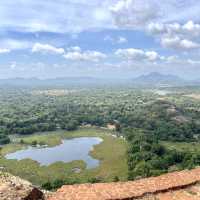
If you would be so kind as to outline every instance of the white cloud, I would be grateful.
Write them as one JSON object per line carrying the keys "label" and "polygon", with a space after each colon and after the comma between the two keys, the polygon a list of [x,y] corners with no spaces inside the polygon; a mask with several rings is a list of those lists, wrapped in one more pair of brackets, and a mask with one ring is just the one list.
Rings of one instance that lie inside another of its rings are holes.
{"label": "white cloud", "polygon": [[0,47],[0,54],[9,53],[10,51],[10,49],[3,49],[5,48],[1,49]]}
{"label": "white cloud", "polygon": [[131,60],[129,59],[143,59],[145,55],[144,51],[139,49],[136,49],[130,48],[128,49],[119,49],[114,53],[118,56],[122,56],[121,57]]}
{"label": "white cloud", "polygon": [[119,0],[117,3],[110,7],[110,11],[112,12],[114,19],[115,24],[120,27],[135,28],[142,27],[151,20],[155,18],[157,16],[156,7],[157,7],[154,1],[144,0],[143,1],[139,0]]}
{"label": "white cloud", "polygon": [[104,38],[104,41],[112,42],[113,44],[114,40],[115,39],[110,36],[110,35],[106,35]]}
{"label": "white cloud", "polygon": [[159,59],[160,57],[157,52],[153,51],[147,51],[146,53],[145,51],[145,55],[149,61],[154,61]]}
{"label": "white cloud", "polygon": [[10,68],[10,69],[14,70],[16,68],[17,64],[15,61],[11,63]]}
{"label": "white cloud", "polygon": [[106,35],[104,38],[104,41],[107,41],[112,43],[113,44],[120,44],[127,43],[128,42],[127,38],[120,36],[116,38],[117,37],[111,37],[110,35]]}
{"label": "white cloud", "polygon": [[170,56],[165,58],[166,63],[172,65],[179,66],[184,65],[189,67],[191,66],[195,66],[193,65],[199,66],[200,64],[200,60],[199,60],[192,58],[188,58],[180,57],[176,55],[172,56]]}
{"label": "white cloud", "polygon": [[82,61],[99,62],[101,60],[106,58],[107,56],[103,53],[96,51],[82,51],[80,47],[71,47],[73,48],[68,48],[70,49],[64,56],[64,58],[69,60],[76,61]]}
{"label": "white cloud", "polygon": [[[128,48],[130,49],[119,49],[115,51],[115,55],[121,58],[128,63],[129,61],[135,61],[129,63],[133,63],[142,64],[145,70],[146,68],[149,64],[158,64],[162,66],[169,65],[174,67],[179,67],[182,65],[186,66],[195,65],[200,65],[200,61],[190,58],[180,57],[176,55],[167,56],[163,56],[158,53],[154,51],[147,51],[140,49]],[[144,62],[144,61],[148,61],[149,62]]]}
{"label": "white cloud", "polygon": [[66,59],[74,61],[86,61],[97,62],[107,57],[105,54],[97,51],[82,51],[82,49],[78,46],[74,46],[70,47],[65,50],[64,48],[58,48],[49,44],[47,44],[35,43],[32,47],[31,51],[34,53],[38,52],[41,53],[48,53],[62,55]]}
{"label": "white cloud", "polygon": [[196,60],[188,59],[187,62],[192,65],[200,65],[200,60]]}
{"label": "white cloud", "polygon": [[80,52],[81,50],[82,49],[78,46],[72,46],[74,47],[70,47],[69,46],[68,51],[75,51]]}
{"label": "white cloud", "polygon": [[65,52],[66,51],[62,48],[57,48],[51,45],[47,44],[35,43],[32,48],[32,52],[34,53],[36,52],[47,53],[60,54],[64,54]]}
{"label": "white cloud", "polygon": [[31,41],[21,40],[20,40],[9,38],[4,39],[6,38],[2,39],[0,39],[0,43],[2,48],[7,49],[14,50],[27,49],[31,47],[32,46],[32,42]]}
{"label": "white cloud", "polygon": [[161,39],[161,43],[164,47],[169,48],[175,49],[186,50],[195,49],[200,47],[200,44],[194,42],[186,39],[181,39],[177,36],[175,37],[165,37]]}
{"label": "white cloud", "polygon": [[165,1],[151,0],[89,0],[58,0],[54,1],[38,0],[14,0],[16,1],[1,0],[0,7],[0,30],[13,30],[23,32],[57,32],[61,33],[72,32],[78,32],[91,29],[100,29],[121,27],[126,28],[136,28],[143,27],[148,23],[154,21],[164,22],[179,21],[184,21],[190,19],[194,19],[199,20],[200,4],[197,0],[169,0]]}
{"label": "white cloud", "polygon": [[186,39],[184,39],[180,41],[180,44],[181,48],[186,49],[195,49],[200,47],[200,44],[197,43]]}
{"label": "white cloud", "polygon": [[179,60],[178,56],[169,56],[168,58],[167,56],[166,62],[169,63],[174,63],[178,61]]}
{"label": "white cloud", "polygon": [[158,34],[165,33],[166,29],[165,31],[165,27],[164,24],[158,23],[149,23],[147,27],[148,32],[150,32],[152,34]]}
{"label": "white cloud", "polygon": [[153,23],[148,24],[147,29],[150,33],[155,34],[160,34],[173,35],[177,34],[182,35],[186,37],[195,37],[200,36],[200,24],[195,23],[191,20],[183,24],[177,23],[164,24],[162,23]]}
{"label": "white cloud", "polygon": [[113,27],[112,22],[112,18],[110,12],[108,8],[111,4],[112,0],[99,1],[97,0],[87,0],[89,1],[81,0],[77,1],[67,0],[45,1],[47,0],[17,0],[13,1],[1,0],[0,7],[0,29],[20,31],[21,32],[57,32],[55,33],[78,32],[90,29],[99,29],[107,27]]}
{"label": "white cloud", "polygon": [[128,49],[119,49],[115,52],[115,56],[116,55],[129,60],[137,60],[141,61],[142,60],[153,61],[153,62],[157,60],[161,59],[161,58],[157,52],[153,51],[146,51],[139,49],[130,48]]}
{"label": "white cloud", "polygon": [[[147,24],[152,22],[155,23],[161,23],[187,21],[192,19],[199,22],[200,2],[193,0],[169,0],[165,1],[151,0],[119,0],[110,7],[111,12],[113,16],[115,25],[118,27],[133,29],[139,29],[144,28]],[[198,27],[191,23],[191,24],[187,25],[195,29],[198,29]]]}
{"label": "white cloud", "polygon": [[119,37],[117,42],[120,44],[125,43],[127,43],[129,41],[124,37],[121,36]]}
{"label": "white cloud", "polygon": [[196,24],[192,21],[191,20],[189,21],[185,24],[182,26],[183,31],[188,32],[186,33],[191,34],[195,36],[199,36],[200,34],[200,24]]}
{"label": "white cloud", "polygon": [[174,34],[180,32],[181,30],[181,25],[177,23],[166,24],[160,23],[155,22],[157,23],[155,23],[151,22],[153,23],[149,23],[147,27],[148,32],[149,32],[153,34],[170,34],[170,35],[174,33]]}
{"label": "white cloud", "polygon": [[150,33],[157,38],[159,38],[162,45],[163,46],[167,48],[177,49],[182,50],[188,50],[200,48],[200,45],[198,40],[198,36],[200,36],[200,24],[195,24],[193,21],[189,21],[183,24],[177,23],[164,24],[162,23],[150,23],[147,27],[148,32]]}
{"label": "white cloud", "polygon": [[172,65],[177,67],[177,66],[181,67],[183,65],[188,67],[192,66],[197,65],[199,66],[200,62],[199,60],[190,58],[184,58],[176,56],[173,56],[169,57],[166,61],[167,64]]}

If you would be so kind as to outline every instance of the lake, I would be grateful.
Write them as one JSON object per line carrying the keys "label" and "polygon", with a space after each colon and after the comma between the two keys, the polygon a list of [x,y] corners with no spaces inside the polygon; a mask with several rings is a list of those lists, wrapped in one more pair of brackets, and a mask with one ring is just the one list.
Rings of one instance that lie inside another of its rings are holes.
{"label": "lake", "polygon": [[26,149],[20,150],[13,153],[7,154],[5,157],[8,159],[15,159],[19,160],[26,159],[28,158],[36,161],[40,163],[40,165],[49,165],[53,163],[61,161],[66,162],[70,162],[76,160],[83,160],[87,165],[88,169],[97,167],[99,164],[99,160],[92,158],[89,154],[89,153],[93,148],[93,146],[101,143],[103,139],[96,137],[79,137],[81,138],[76,138],[63,140],[61,144],[53,147],[31,147],[31,146]]}

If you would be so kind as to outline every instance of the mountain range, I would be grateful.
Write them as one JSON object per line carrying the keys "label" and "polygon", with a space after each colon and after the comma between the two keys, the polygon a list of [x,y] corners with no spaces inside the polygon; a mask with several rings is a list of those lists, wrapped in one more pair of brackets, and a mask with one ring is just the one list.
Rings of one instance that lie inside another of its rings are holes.
{"label": "mountain range", "polygon": [[101,86],[118,85],[139,86],[173,86],[194,85],[200,85],[200,81],[198,80],[191,81],[185,80],[179,77],[174,75],[168,74],[167,75],[155,72],[146,75],[142,75],[136,78],[130,79],[115,79],[111,78],[109,79],[90,77],[67,77],[51,79],[28,78],[16,78],[4,79],[0,79],[0,86],[28,86],[26,87],[33,86],[33,87],[40,86],[70,86],[86,86],[84,87],[93,86]]}
{"label": "mountain range", "polygon": [[191,84],[194,82],[192,81],[187,81],[175,75],[167,74],[168,75],[157,73],[158,72],[153,72],[151,73],[146,75],[142,75],[132,80],[133,83],[137,85],[143,85],[156,86],[167,85],[171,86],[178,85],[186,85]]}

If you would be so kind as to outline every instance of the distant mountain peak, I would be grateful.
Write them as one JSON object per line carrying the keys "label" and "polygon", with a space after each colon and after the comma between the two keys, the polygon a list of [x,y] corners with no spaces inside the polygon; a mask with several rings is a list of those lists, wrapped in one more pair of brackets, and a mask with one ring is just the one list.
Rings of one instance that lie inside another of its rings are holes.
{"label": "distant mountain peak", "polygon": [[175,85],[173,84],[177,85],[185,83],[185,80],[175,75],[167,74],[162,74],[158,72],[152,72],[146,75],[142,75],[132,80],[135,84],[139,84],[146,85],[146,84],[151,85],[162,85],[160,84]]}

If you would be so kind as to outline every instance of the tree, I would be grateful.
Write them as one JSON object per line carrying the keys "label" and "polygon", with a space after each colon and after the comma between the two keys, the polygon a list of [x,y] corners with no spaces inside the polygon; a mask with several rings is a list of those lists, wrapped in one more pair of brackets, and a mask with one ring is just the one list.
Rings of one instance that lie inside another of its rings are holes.
{"label": "tree", "polygon": [[113,180],[115,182],[119,182],[120,180],[118,176],[115,176]]}
{"label": "tree", "polygon": [[32,147],[33,146],[36,146],[37,145],[37,141],[35,140],[31,142]]}

